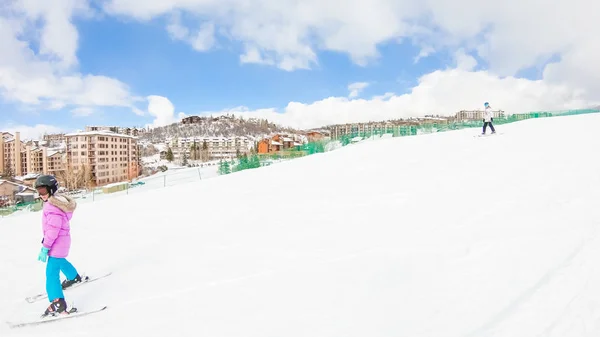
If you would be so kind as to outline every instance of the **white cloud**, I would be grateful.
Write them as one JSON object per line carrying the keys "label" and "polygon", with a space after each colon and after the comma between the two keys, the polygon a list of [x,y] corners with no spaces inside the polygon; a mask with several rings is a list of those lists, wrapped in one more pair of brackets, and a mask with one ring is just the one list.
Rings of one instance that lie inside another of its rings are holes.
{"label": "white cloud", "polygon": [[[242,42],[246,49],[240,60],[245,63],[254,60],[266,64],[275,64],[284,70],[305,69],[317,63],[316,47],[333,51],[348,52],[355,62],[362,64],[378,56],[377,43],[393,39],[399,36],[407,29],[407,25],[397,20],[395,12],[400,9],[407,10],[385,0],[340,2],[309,0],[300,2],[293,0],[240,1],[230,0],[215,1],[199,0],[167,0],[156,2],[133,0],[113,0],[106,3],[105,9],[108,13],[129,15],[140,20],[147,20],[161,15],[185,12],[203,21],[207,18],[228,38]],[[378,21],[375,26],[372,21]]]}
{"label": "white cloud", "polygon": [[12,124],[4,125],[0,124],[0,130],[4,132],[8,132],[14,134],[19,131],[20,133],[21,140],[36,139],[34,140],[42,139],[44,134],[51,134],[65,132],[62,128],[55,126],[43,124],[37,124],[32,126],[28,125],[16,125]]}
{"label": "white cloud", "polygon": [[214,23],[209,22],[205,22],[200,25],[195,33],[191,33],[189,29],[181,24],[181,20],[179,12],[175,12],[171,17],[171,20],[167,27],[167,30],[172,39],[188,42],[194,50],[202,52],[207,51],[214,47],[216,43],[216,38],[214,37],[215,31]]}
{"label": "white cloud", "polygon": [[195,35],[191,37],[191,44],[194,49],[198,51],[206,51],[211,49],[215,44],[216,40],[214,36],[214,32],[215,28],[213,23],[203,23],[200,27],[198,31]]}
{"label": "white cloud", "polygon": [[464,49],[460,49],[455,53],[456,65],[458,69],[460,69],[468,71],[474,70],[477,65],[477,60],[472,56],[465,53]]}
{"label": "white cloud", "polygon": [[[128,86],[116,79],[100,75],[82,74],[77,71],[78,63],[76,55],[78,43],[78,32],[72,22],[74,16],[91,14],[86,0],[56,0],[50,1],[22,0],[11,0],[0,8],[0,83],[0,94],[5,101],[33,106],[39,109],[59,109],[69,106],[76,110],[80,107],[88,109],[94,106],[113,106],[134,108],[134,104],[141,99],[131,95]],[[39,49],[34,49],[35,43],[39,43]]]}
{"label": "white cloud", "polygon": [[348,89],[350,92],[348,96],[350,98],[354,98],[359,96],[360,92],[364,90],[365,88],[369,86],[369,83],[365,82],[356,82],[349,85],[348,84]]}
{"label": "white cloud", "polygon": [[421,77],[418,84],[409,93],[402,95],[388,93],[368,99],[351,99],[344,97],[331,97],[308,104],[291,102],[281,111],[274,109],[263,109],[252,111],[242,107],[216,112],[204,112],[203,114],[220,115],[230,113],[247,117],[266,118],[274,122],[302,129],[314,128],[338,123],[363,122],[422,116],[428,114],[450,116],[461,110],[470,109],[483,109],[483,103],[487,101],[496,109],[501,109],[509,113],[519,113],[540,110],[556,110],[588,107],[591,102],[585,100],[580,92],[565,85],[548,84],[543,81],[533,81],[511,77],[499,78],[485,71],[474,72],[458,68],[430,73]]}
{"label": "white cloud", "polygon": [[[587,98],[597,97],[600,86],[600,47],[597,43],[597,15],[600,11],[600,2],[585,0],[557,0],[550,5],[540,0],[509,0],[502,2],[463,0],[450,2],[446,0],[328,0],[250,0],[246,1],[226,0],[172,0],[154,1],[132,0],[109,0],[104,4],[107,13],[124,14],[140,20],[147,20],[162,15],[181,11],[203,22],[208,20],[225,37],[242,44],[245,49],[240,57],[241,63],[254,62],[290,70],[308,68],[318,64],[317,52],[322,50],[346,53],[355,63],[363,65],[379,57],[378,46],[401,41],[410,42],[422,48],[415,61],[444,50],[453,55],[457,49],[464,48],[464,56],[474,53],[489,65],[491,73],[501,76],[513,76],[523,69],[543,64],[557,54],[561,59],[545,68],[543,80],[556,84],[564,84],[582,89]],[[467,57],[458,59],[461,67],[471,67],[475,58]]]}
{"label": "white cloud", "polygon": [[155,127],[164,126],[179,122],[183,118],[187,115],[181,112],[175,115],[175,108],[171,101],[167,98],[162,96],[152,95],[147,97],[148,103],[148,113],[155,118],[154,119],[152,124],[147,125],[147,127]]}

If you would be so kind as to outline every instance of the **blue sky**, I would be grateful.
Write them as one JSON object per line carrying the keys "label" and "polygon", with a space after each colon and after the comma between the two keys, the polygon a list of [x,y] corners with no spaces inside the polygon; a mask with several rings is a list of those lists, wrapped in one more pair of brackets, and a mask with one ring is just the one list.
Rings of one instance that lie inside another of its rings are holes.
{"label": "blue sky", "polygon": [[[565,97],[581,103],[583,99],[574,93],[588,83],[575,81],[566,89],[543,77],[548,65],[557,69],[554,76],[562,81],[563,49],[551,46],[538,52],[529,49],[511,58],[502,57],[506,46],[490,43],[510,34],[495,29],[494,23],[487,22],[453,31],[454,25],[443,26],[444,20],[427,22],[403,30],[395,24],[416,22],[413,17],[389,16],[385,7],[371,20],[353,14],[331,18],[312,8],[314,23],[308,24],[290,15],[291,23],[273,18],[284,14],[273,0],[255,1],[264,7],[264,17],[254,18],[234,1],[198,12],[197,7],[186,8],[183,1],[170,0],[172,7],[125,0],[94,1],[74,8],[67,0],[56,0],[55,7],[24,0],[14,0],[14,11],[0,12],[0,20],[18,20],[29,34],[0,35],[8,43],[28,42],[28,47],[16,48],[21,53],[0,58],[0,64],[15,70],[15,80],[0,82],[0,128],[33,127],[69,131],[91,125],[143,126],[168,124],[179,119],[179,113],[190,115],[209,113],[218,114],[244,106],[245,114],[274,119],[278,122],[300,127],[314,127],[330,123],[406,117],[433,113],[448,115],[462,109],[479,109],[484,101],[493,101],[492,105],[522,109],[566,106]],[[200,51],[194,48],[192,36],[202,36],[203,24],[215,25],[209,35],[215,42],[204,41]],[[98,87],[97,79],[90,79],[87,85],[72,85],[68,78],[84,79],[88,75],[100,76],[112,82]],[[252,48],[261,53],[262,61],[241,62],[243,55]],[[364,82],[364,89],[357,95],[349,97],[349,84]],[[20,63],[17,56],[34,54],[31,64]],[[228,9],[238,21],[233,21],[222,15],[223,9]],[[174,27],[187,33],[176,37],[169,28]],[[277,62],[286,58],[293,60],[291,67]],[[536,37],[525,34],[524,40],[513,44],[526,43]],[[393,8],[400,5],[394,1],[380,0]],[[161,104],[153,103],[151,96],[164,98]],[[49,88],[40,88],[39,81],[47,81]],[[37,72],[33,64],[42,65],[44,71]],[[423,51],[427,51],[427,56],[414,60]],[[45,19],[31,25],[31,18]],[[89,111],[84,116],[72,111]],[[540,95],[551,99],[539,102]],[[523,89],[515,93],[515,85]],[[298,101],[303,105],[288,105]],[[322,22],[315,18],[323,15]]]}

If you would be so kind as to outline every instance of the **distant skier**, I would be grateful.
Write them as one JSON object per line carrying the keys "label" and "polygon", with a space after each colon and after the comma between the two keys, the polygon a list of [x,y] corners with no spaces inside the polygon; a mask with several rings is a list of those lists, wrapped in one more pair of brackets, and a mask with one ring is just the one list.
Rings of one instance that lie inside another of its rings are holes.
{"label": "distant skier", "polygon": [[487,126],[489,125],[490,128],[492,132],[492,134],[496,134],[495,129],[492,123],[493,123],[493,114],[492,109],[488,102],[484,102],[485,109],[484,114],[484,118],[483,122],[484,122],[482,135],[483,134],[484,136],[486,133]]}
{"label": "distant skier", "polygon": [[[34,185],[43,201],[42,223],[43,231],[42,247],[38,257],[39,261],[44,262],[48,260],[46,268],[46,290],[50,304],[42,316],[55,315],[63,313],[68,309],[64,297],[63,290],[83,280],[75,268],[66,258],[69,252],[71,243],[70,230],[70,221],[77,204],[72,198],[57,193],[58,183],[55,177],[50,175],[42,175],[37,178]],[[60,271],[67,277],[61,285],[60,278]]]}

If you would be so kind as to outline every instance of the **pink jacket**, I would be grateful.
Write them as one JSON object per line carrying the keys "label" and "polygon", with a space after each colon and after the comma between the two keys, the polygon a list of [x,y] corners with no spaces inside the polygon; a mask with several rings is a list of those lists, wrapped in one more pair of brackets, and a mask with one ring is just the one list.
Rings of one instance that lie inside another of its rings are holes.
{"label": "pink jacket", "polygon": [[42,242],[43,246],[49,249],[49,256],[57,258],[64,258],[68,256],[71,244],[70,229],[70,221],[77,205],[74,199],[64,195],[56,194],[49,198],[47,202],[44,202],[43,209],[42,225],[44,238]]}

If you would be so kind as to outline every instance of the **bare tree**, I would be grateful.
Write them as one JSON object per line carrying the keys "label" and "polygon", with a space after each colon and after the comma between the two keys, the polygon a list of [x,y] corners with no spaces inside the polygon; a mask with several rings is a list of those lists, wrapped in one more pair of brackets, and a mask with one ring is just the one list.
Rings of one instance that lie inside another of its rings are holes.
{"label": "bare tree", "polygon": [[[13,179],[15,175],[11,165],[6,165],[4,171],[5,172],[0,172],[0,176],[1,176],[10,180],[11,179]],[[1,158],[0,158],[1,161],[3,159]]]}
{"label": "bare tree", "polygon": [[202,162],[206,162],[210,160],[208,145],[207,141],[205,140],[204,140],[202,145],[201,156],[201,160]]}
{"label": "bare tree", "polygon": [[78,180],[78,175],[71,165],[67,165],[65,169],[61,171],[59,171],[56,175],[58,179],[59,180],[64,182],[66,188],[70,190],[77,189],[79,184]]}
{"label": "bare tree", "polygon": [[195,140],[191,146],[191,159],[194,160],[198,160],[200,156],[200,152],[201,152],[199,145],[198,145]]}
{"label": "bare tree", "polygon": [[93,173],[91,167],[92,166],[88,163],[81,166],[79,172],[78,170],[79,176],[79,178],[81,186],[86,188],[89,189],[92,187],[93,179]]}
{"label": "bare tree", "polygon": [[142,152],[142,156],[145,157],[151,156],[156,154],[160,152],[159,151],[153,144],[149,144],[149,145],[143,148]]}
{"label": "bare tree", "polygon": [[70,190],[82,188],[86,188],[88,189],[92,187],[93,179],[93,173],[90,164],[85,164],[77,166],[68,165],[64,170],[58,172],[56,176],[59,180],[64,182],[66,188]]}

